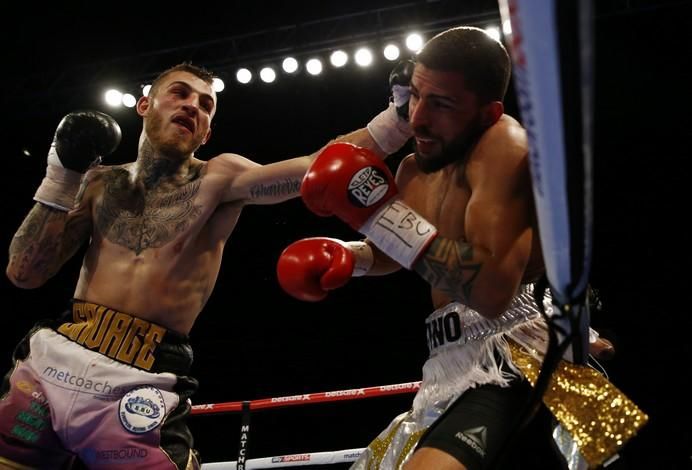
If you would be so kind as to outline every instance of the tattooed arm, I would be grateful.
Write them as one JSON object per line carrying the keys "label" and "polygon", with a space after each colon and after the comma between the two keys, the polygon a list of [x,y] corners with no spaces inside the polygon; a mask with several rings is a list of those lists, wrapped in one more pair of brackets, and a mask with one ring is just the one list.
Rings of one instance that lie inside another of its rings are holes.
{"label": "tattooed arm", "polygon": [[77,196],[78,204],[72,211],[68,212],[52,208],[41,203],[35,204],[15,234],[11,242],[9,252],[9,261],[6,271],[8,278],[17,286],[23,288],[35,288],[40,286],[57,273],[61,267],[81,246],[88,238],[91,232],[91,217],[88,205],[83,202],[85,183]]}
{"label": "tattooed arm", "polygon": [[209,172],[211,177],[220,175],[224,184],[221,202],[241,202],[245,204],[272,204],[281,202],[298,196],[302,179],[313,157],[309,156],[296,158],[266,165],[260,165],[236,154],[223,154],[216,157],[209,162]]}
{"label": "tattooed arm", "polygon": [[439,217],[442,222],[450,217],[463,217],[465,237],[454,240],[438,236],[413,268],[433,286],[452,298],[460,301],[488,317],[496,317],[505,311],[521,282],[531,254],[532,240],[537,235],[533,227],[533,210],[531,186],[525,142],[521,134],[515,136],[512,131],[492,134],[491,130],[486,141],[478,147],[467,166],[466,177],[471,189],[471,195],[463,214],[443,214]]}
{"label": "tattooed arm", "polygon": [[310,165],[316,156],[327,146],[335,142],[346,142],[372,150],[375,154],[384,159],[387,155],[377,144],[367,128],[361,128],[338,137],[330,141],[317,151],[310,155],[289,159],[266,165],[260,165],[239,155],[231,154],[223,154],[215,158],[217,165],[224,167],[226,171],[233,175],[232,183],[223,197],[222,202],[242,200],[247,204],[271,204],[281,202],[299,196],[301,182]]}

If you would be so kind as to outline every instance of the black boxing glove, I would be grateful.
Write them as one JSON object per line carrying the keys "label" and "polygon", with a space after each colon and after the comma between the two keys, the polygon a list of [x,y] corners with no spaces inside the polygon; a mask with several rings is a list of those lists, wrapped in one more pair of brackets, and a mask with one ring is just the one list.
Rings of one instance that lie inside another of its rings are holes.
{"label": "black boxing glove", "polygon": [[373,139],[384,153],[391,154],[399,150],[408,140],[412,135],[412,131],[408,122],[408,106],[410,91],[409,87],[414,65],[413,60],[401,60],[389,74],[389,85],[392,93],[391,100],[387,109],[379,114],[368,123],[367,128]]}
{"label": "black boxing glove", "polygon": [[403,119],[408,121],[408,106],[410,95],[410,83],[415,63],[412,60],[408,59],[399,62],[390,73],[389,79],[389,83],[392,94],[392,100],[396,108],[397,114]]}
{"label": "black boxing glove", "polygon": [[46,174],[33,199],[56,209],[69,211],[72,207],[84,172],[91,166],[100,162],[101,158],[110,154],[116,149],[120,142],[122,134],[118,124],[110,115],[92,110],[82,110],[69,113],[62,119],[57,127],[48,155]]}
{"label": "black boxing glove", "polygon": [[[83,174],[92,164],[100,162],[101,158],[110,154],[117,148],[121,139],[121,130],[117,122],[107,114],[91,110],[71,112],[63,118],[57,128],[48,158],[48,164],[55,164]],[[51,161],[52,157],[58,161]]]}

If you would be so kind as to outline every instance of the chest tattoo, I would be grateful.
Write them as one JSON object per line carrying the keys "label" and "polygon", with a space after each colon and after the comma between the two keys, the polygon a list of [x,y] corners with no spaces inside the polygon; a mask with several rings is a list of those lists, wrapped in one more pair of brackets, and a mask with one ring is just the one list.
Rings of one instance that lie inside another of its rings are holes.
{"label": "chest tattoo", "polygon": [[105,179],[103,199],[97,212],[96,221],[97,228],[107,240],[127,248],[138,254],[149,248],[157,248],[163,246],[185,231],[202,212],[200,204],[194,203],[201,184],[200,178],[179,187],[170,187],[166,190],[160,189],[144,191],[135,187],[122,175],[114,175]]}

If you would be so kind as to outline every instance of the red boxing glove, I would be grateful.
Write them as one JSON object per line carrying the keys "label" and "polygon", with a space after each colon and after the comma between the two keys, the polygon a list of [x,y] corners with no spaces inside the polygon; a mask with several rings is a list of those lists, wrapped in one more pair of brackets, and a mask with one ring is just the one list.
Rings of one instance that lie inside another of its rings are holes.
{"label": "red boxing glove", "polygon": [[355,260],[353,252],[341,241],[329,238],[308,238],[294,242],[285,249],[280,256],[277,265],[277,274],[279,283],[286,292],[300,300],[307,301],[319,301],[325,298],[328,291],[345,285],[353,275]]}
{"label": "red boxing glove", "polygon": [[328,146],[318,155],[306,174],[301,185],[301,195],[306,206],[317,215],[326,216],[336,215],[357,230],[365,223],[380,206],[398,193],[393,176],[384,162],[369,150],[347,143],[336,143]]}
{"label": "red boxing glove", "polygon": [[397,197],[398,191],[393,176],[384,162],[369,150],[347,143],[336,143],[328,146],[318,155],[306,174],[301,185],[301,195],[306,206],[313,212],[322,216],[335,215],[366,236],[382,251],[405,267],[410,269],[421,254],[437,234],[437,229]]}

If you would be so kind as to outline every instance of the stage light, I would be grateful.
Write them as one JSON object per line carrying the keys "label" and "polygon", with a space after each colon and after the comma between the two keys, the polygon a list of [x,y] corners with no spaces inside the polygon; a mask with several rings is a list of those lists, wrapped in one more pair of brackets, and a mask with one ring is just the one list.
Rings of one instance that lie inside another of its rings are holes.
{"label": "stage light", "polygon": [[497,41],[500,41],[501,37],[499,28],[495,26],[489,26],[484,29],[484,30],[489,36]]}
{"label": "stage light", "polygon": [[330,61],[333,66],[338,68],[344,66],[348,61],[348,55],[342,50],[338,50],[333,52],[330,56]]}
{"label": "stage light", "polygon": [[104,97],[107,104],[114,107],[119,107],[122,103],[122,93],[115,89],[111,89],[106,91]]}
{"label": "stage light", "polygon": [[261,69],[260,73],[260,77],[263,82],[268,83],[273,83],[276,78],[276,74],[273,68],[271,67],[265,67]]}
{"label": "stage light", "polygon": [[252,72],[246,68],[240,68],[236,73],[236,80],[242,84],[246,84],[250,82],[252,78]]}
{"label": "stage light", "polygon": [[135,106],[137,101],[137,100],[133,95],[129,93],[126,93],[122,95],[122,104],[126,107],[131,108]]}
{"label": "stage light", "polygon": [[297,71],[298,67],[298,63],[296,59],[292,57],[287,57],[283,60],[282,65],[282,69],[287,73],[293,73]]}
{"label": "stage light", "polygon": [[406,45],[408,49],[412,51],[417,53],[422,48],[423,44],[423,39],[421,35],[417,33],[411,33],[406,38]]}
{"label": "stage light", "polygon": [[384,48],[383,53],[384,57],[389,61],[393,61],[399,58],[400,54],[400,52],[399,47],[394,44],[389,44]]}
{"label": "stage light", "polygon": [[223,91],[225,87],[225,84],[223,80],[217,77],[216,76],[213,80],[212,86],[214,91],[218,93],[219,92]]}
{"label": "stage light", "polygon": [[322,67],[323,69],[322,63],[319,59],[315,58],[311,58],[313,59],[308,60],[306,64],[306,68],[308,72],[312,75],[319,75],[322,71]]}
{"label": "stage light", "polygon": [[373,58],[371,51],[367,48],[361,48],[356,51],[355,56],[355,60],[358,65],[365,67],[371,65]]}

